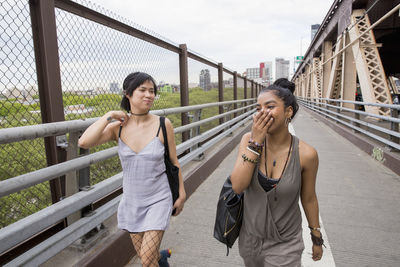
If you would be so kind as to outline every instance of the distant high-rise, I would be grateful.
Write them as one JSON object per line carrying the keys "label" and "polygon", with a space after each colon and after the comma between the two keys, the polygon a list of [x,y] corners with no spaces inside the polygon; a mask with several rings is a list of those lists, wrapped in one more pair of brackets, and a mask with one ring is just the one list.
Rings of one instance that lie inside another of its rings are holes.
{"label": "distant high-rise", "polygon": [[249,79],[253,80],[259,78],[260,76],[260,69],[258,68],[247,68],[246,71],[246,78]]}
{"label": "distant high-rise", "polygon": [[261,62],[260,65],[260,76],[259,76],[267,85],[271,84],[272,76],[272,63],[271,61],[267,61],[265,62]]}
{"label": "distant high-rise", "polygon": [[284,58],[275,58],[275,79],[284,78],[288,79],[289,77],[289,67],[290,63],[289,60],[285,60]]}
{"label": "distant high-rise", "polygon": [[208,91],[211,90],[211,84],[210,73],[208,69],[205,69],[201,70],[199,78],[199,85],[204,91]]}
{"label": "distant high-rise", "polygon": [[320,24],[315,24],[311,25],[311,41],[312,41],[320,26]]}

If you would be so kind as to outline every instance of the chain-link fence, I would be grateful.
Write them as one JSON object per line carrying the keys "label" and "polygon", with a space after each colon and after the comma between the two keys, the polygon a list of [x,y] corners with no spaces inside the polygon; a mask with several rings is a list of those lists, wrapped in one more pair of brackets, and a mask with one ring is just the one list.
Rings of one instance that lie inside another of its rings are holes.
{"label": "chain-link fence", "polygon": [[[41,123],[40,105],[32,37],[32,28],[28,1],[0,1],[0,8],[0,124],[0,128],[6,128],[37,124]],[[0,181],[39,169],[46,166],[46,157],[44,149],[44,144],[42,139],[32,140],[0,145]],[[46,182],[0,199],[0,228],[1,228],[51,204],[49,183]]]}
{"label": "chain-link fence", "polygon": [[[188,69],[187,77],[189,88],[181,88],[180,79],[180,50],[179,45],[135,23],[131,22],[88,1],[79,0],[76,7],[68,6],[68,1],[54,8],[57,44],[55,49],[58,54],[60,71],[59,75],[62,106],[58,107],[65,120],[85,119],[101,116],[109,110],[119,110],[122,96],[122,82],[130,72],[141,71],[151,74],[158,84],[158,94],[152,110],[182,106],[181,96],[182,90],[188,90],[188,105],[194,105],[219,101],[218,63],[189,50],[196,57],[201,58],[201,62],[191,58],[186,58]],[[50,75],[37,72],[36,67],[44,63],[35,58],[35,54],[43,52],[35,41],[32,23],[36,14],[29,9],[37,3],[26,0],[0,0],[0,128],[6,128],[40,124],[44,121],[53,122],[43,119],[44,102],[53,91],[59,89],[43,90],[38,81],[40,75]],[[0,181],[31,172],[46,167],[49,161],[49,153],[43,137],[30,140],[10,143],[0,145]],[[53,198],[49,182],[45,182],[16,193],[0,198],[0,228],[4,227],[52,204]],[[120,163],[117,156],[90,166],[89,178],[91,186],[121,171]],[[223,75],[223,92],[225,101],[234,99],[233,72],[224,70]],[[218,106],[202,110],[201,120],[219,114]],[[237,79],[237,99],[244,99],[244,81],[238,74]],[[96,21],[93,17],[104,19],[104,14],[109,21],[115,20],[125,25],[118,27]],[[181,114],[174,114],[168,117],[176,128],[182,125]],[[93,153],[115,146],[115,141],[89,150]],[[201,133],[215,127],[219,122],[215,120],[201,127]],[[85,12],[73,12],[71,8],[86,9],[97,12],[88,17]],[[251,96],[251,86],[248,81],[247,90],[247,99]],[[152,42],[140,35],[147,34],[154,40]],[[181,135],[176,135],[176,144],[181,143]],[[194,120],[194,113],[189,115],[189,122]],[[66,160],[65,156],[57,160],[62,162]],[[60,193],[65,194],[65,187]]]}

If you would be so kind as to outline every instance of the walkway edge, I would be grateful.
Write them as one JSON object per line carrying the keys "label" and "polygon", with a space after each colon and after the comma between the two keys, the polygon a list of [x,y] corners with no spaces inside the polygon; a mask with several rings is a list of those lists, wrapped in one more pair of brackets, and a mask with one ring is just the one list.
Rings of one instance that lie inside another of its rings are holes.
{"label": "walkway edge", "polygon": [[373,153],[374,149],[379,148],[381,149],[383,157],[381,163],[388,168],[398,175],[400,175],[400,156],[395,153],[389,151],[382,145],[376,143],[372,143],[363,136],[359,134],[351,132],[353,130],[348,129],[343,126],[336,123],[304,107],[303,107],[305,111],[324,123],[340,135],[348,140],[359,148],[363,151],[370,155],[374,154]]}
{"label": "walkway edge", "polygon": [[[108,242],[104,242],[105,246],[89,254],[76,263],[74,266],[98,267],[105,266],[125,266],[136,254],[128,233],[119,229],[118,231],[109,237],[108,238]],[[218,166],[233,149],[239,144],[243,134],[250,131],[252,123],[251,122],[233,133],[233,135],[226,138],[221,146],[221,149],[206,157],[200,165],[192,170],[190,173],[186,175],[184,182],[188,200],[190,196],[200,185]]]}

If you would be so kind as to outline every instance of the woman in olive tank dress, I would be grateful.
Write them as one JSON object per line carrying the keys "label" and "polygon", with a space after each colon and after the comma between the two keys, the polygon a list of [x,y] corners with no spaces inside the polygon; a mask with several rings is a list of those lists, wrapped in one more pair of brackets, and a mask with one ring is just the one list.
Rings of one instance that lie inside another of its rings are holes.
{"label": "woman in olive tank dress", "polygon": [[[163,235],[168,226],[172,210],[176,208],[175,217],[182,211],[186,195],[181,172],[179,172],[179,198],[173,203],[165,168],[164,157],[164,137],[160,129],[161,117],[148,113],[154,101],[157,89],[156,83],[150,75],[140,72],[128,74],[123,83],[123,98],[121,102],[121,107],[131,114],[120,111],[111,111],[107,113],[89,127],[79,139],[79,147],[88,148],[114,140],[118,142],[118,151],[123,171],[123,194],[118,209],[118,227],[129,232],[135,249],[143,266],[169,266],[167,259],[170,255],[170,250],[159,251]],[[179,167],[179,163],[177,158],[173,127],[169,120],[165,118],[170,158],[173,164]]]}
{"label": "woman in olive tank dress", "polygon": [[318,202],[315,190],[316,177],[318,166],[318,155],[314,148],[289,133],[288,124],[295,115],[298,109],[296,98],[290,90],[276,85],[272,85],[260,92],[257,101],[257,112],[254,116],[252,130],[243,136],[240,145],[238,155],[231,177],[233,191],[237,193],[244,192],[244,207],[243,222],[239,237],[239,252],[247,267],[274,266],[301,266],[301,257],[304,247],[302,236],[302,219],[299,204],[300,199],[310,227],[313,244],[313,252],[312,257],[314,261],[321,260],[323,240],[320,232]]}

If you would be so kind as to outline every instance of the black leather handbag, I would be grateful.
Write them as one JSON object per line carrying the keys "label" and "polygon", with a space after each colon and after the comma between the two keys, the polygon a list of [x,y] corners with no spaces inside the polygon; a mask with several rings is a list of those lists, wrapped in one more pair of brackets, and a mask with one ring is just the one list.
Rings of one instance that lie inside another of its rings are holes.
{"label": "black leather handbag", "polygon": [[[164,158],[168,180],[172,195],[173,203],[174,205],[175,201],[179,198],[179,168],[172,163],[169,156],[169,150],[167,134],[165,124],[165,117],[160,117],[160,124],[162,129],[164,140],[164,145],[165,149],[164,154]],[[176,210],[175,208],[171,214],[175,214]]]}
{"label": "black leather handbag", "polygon": [[226,180],[222,188],[219,198],[217,206],[216,217],[214,228],[214,237],[222,243],[226,244],[227,248],[227,257],[229,254],[229,248],[231,248],[234,243],[239,235],[242,223],[243,213],[243,201],[244,193],[236,194],[232,189],[232,184],[229,176]]}

